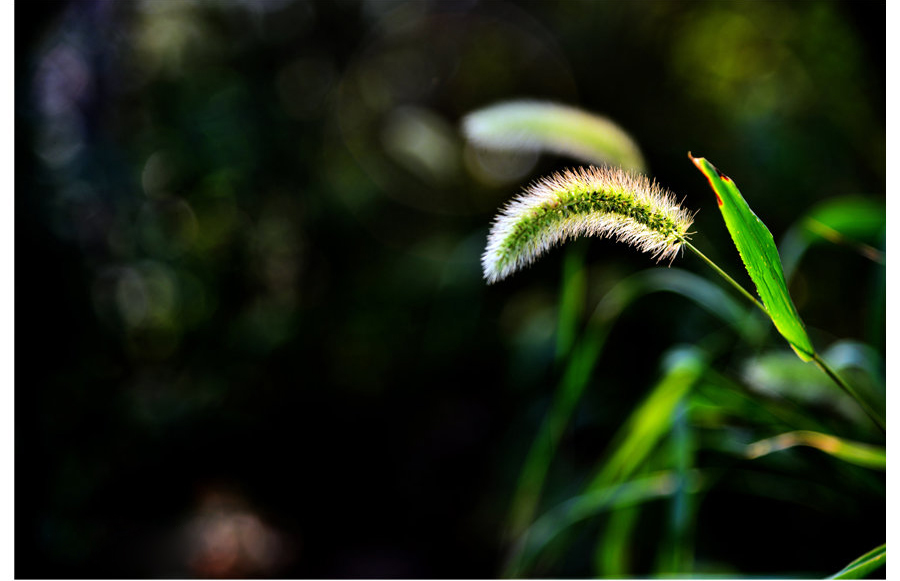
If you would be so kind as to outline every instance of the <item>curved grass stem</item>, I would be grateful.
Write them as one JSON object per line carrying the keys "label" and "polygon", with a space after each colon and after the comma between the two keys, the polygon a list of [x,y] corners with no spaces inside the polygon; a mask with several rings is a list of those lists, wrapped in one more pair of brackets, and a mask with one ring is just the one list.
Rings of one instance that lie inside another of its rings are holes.
{"label": "curved grass stem", "polygon": [[769,313],[765,306],[748,292],[745,288],[738,283],[726,273],[717,265],[688,241],[682,238],[682,244],[685,246],[699,257],[718,274],[769,317]]}
{"label": "curved grass stem", "polygon": [[[886,427],[885,422],[875,410],[845,381],[825,362],[816,351],[809,354],[813,361],[837,386],[854,399],[857,403],[882,432],[886,434]],[[710,259],[685,239],[680,242],[699,257],[718,274],[746,298],[771,318],[765,306]]]}

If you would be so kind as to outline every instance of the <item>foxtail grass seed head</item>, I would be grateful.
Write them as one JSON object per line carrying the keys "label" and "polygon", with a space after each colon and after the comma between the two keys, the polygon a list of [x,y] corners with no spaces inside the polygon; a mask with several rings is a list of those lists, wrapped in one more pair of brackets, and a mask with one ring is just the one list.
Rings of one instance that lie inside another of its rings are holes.
{"label": "foxtail grass seed head", "polygon": [[643,176],[616,169],[591,167],[561,172],[536,181],[508,204],[494,220],[482,258],[483,274],[490,284],[529,264],[553,245],[580,236],[608,237],[630,244],[660,260],[674,258],[687,236],[693,215],[676,203],[674,195]]}

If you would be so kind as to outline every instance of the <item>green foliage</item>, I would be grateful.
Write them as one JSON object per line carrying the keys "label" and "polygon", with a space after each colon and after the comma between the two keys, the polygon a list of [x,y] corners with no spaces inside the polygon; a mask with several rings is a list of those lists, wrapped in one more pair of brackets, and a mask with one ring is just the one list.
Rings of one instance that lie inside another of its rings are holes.
{"label": "green foliage", "polygon": [[827,243],[846,247],[875,262],[884,263],[884,253],[871,245],[880,243],[884,236],[885,228],[885,211],[884,204],[859,196],[843,196],[822,202],[811,209],[788,230],[780,246],[785,275],[789,281],[802,257],[811,246]]}
{"label": "green foliage", "polygon": [[676,409],[691,388],[701,377],[707,366],[703,353],[694,348],[674,351],[666,358],[664,376],[621,428],[611,444],[613,452],[601,465],[587,489],[594,490],[610,486],[630,478],[645,461],[651,452],[671,427]]}
{"label": "green foliage", "polygon": [[[630,549],[647,503],[664,499],[670,504],[668,525],[661,533],[654,572],[663,575],[686,574],[694,570],[697,492],[714,482],[695,466],[698,429],[714,429],[705,446],[736,458],[757,459],[797,445],[815,448],[844,463],[883,471],[887,462],[884,447],[826,434],[834,422],[811,407],[822,403],[816,394],[853,400],[883,429],[879,415],[815,350],[790,295],[778,250],[768,229],[752,211],[733,182],[704,158],[691,158],[713,187],[726,227],[762,300],[762,304],[685,239],[687,227],[680,229],[679,240],[764,313],[799,356],[773,366],[780,353],[749,359],[746,386],[718,372],[710,363],[729,352],[720,332],[711,332],[693,347],[670,350],[665,359],[663,377],[623,423],[583,490],[537,517],[550,468],[574,412],[585,394],[614,323],[637,298],[658,290],[681,294],[725,323],[727,331],[748,345],[763,346],[759,312],[739,306],[722,289],[693,274],[676,269],[650,269],[625,278],[601,298],[580,335],[576,326],[587,290],[582,246],[566,255],[561,292],[556,354],[562,370],[557,392],[526,459],[511,506],[507,532],[512,544],[506,575],[546,574],[578,537],[575,525],[602,514],[606,516],[594,555],[595,575],[622,577],[631,574]],[[877,207],[857,200],[843,200],[818,208],[805,217],[789,265],[793,269],[802,254],[817,238],[849,245],[872,260],[882,260],[879,252],[852,239],[852,235],[867,237],[884,224]],[[565,146],[572,117],[556,119],[542,108],[518,109],[505,120],[502,109],[478,113],[478,131],[472,129],[472,116],[465,121],[468,134],[482,146],[516,147],[510,126],[542,128],[527,147],[540,143],[545,150],[577,152],[591,129],[582,127]],[[533,244],[540,250],[530,254],[529,261],[550,244],[540,238],[560,230],[559,223],[572,218],[566,213],[555,222],[544,220],[541,206],[523,206],[520,198],[496,220],[484,259],[498,254],[497,232],[517,236],[517,244]],[[588,200],[583,210],[576,205],[582,194],[598,189],[583,185],[588,178],[575,175],[537,182],[528,195],[588,216],[597,202]],[[826,353],[843,367],[860,364],[877,386],[879,374],[867,357],[841,356],[837,343]],[[756,431],[782,434],[750,442],[722,430],[734,420],[751,423]],[[630,214],[619,205],[606,204],[600,221]],[[554,242],[597,233],[580,227],[552,237]],[[801,376],[813,389],[779,389],[777,385],[793,386]],[[515,227],[511,215],[520,215],[527,228]],[[842,416],[857,425],[865,418],[852,414]],[[630,182],[613,190],[636,189]],[[533,126],[526,120],[530,111],[535,117]],[[818,370],[801,362],[815,361]],[[835,393],[831,381],[845,391]],[[515,269],[504,267],[503,277]],[[868,398],[878,394],[869,387]]]}
{"label": "green foliage", "polygon": [[[520,539],[512,551],[511,562],[504,574],[508,577],[521,577],[538,557],[540,553],[548,547],[554,539],[568,528],[584,520],[610,510],[635,507],[652,500],[671,497],[677,489],[677,474],[673,471],[655,473],[625,481],[619,484],[602,488],[593,488],[564,502],[539,518]],[[700,490],[700,473],[690,473],[690,485],[693,490]],[[616,527],[616,535],[622,529]]]}
{"label": "green foliage", "polygon": [[569,354],[575,342],[579,324],[583,315],[587,286],[586,269],[584,263],[586,245],[577,243],[569,246],[565,253],[560,296],[556,351],[556,360],[562,360]]}
{"label": "green foliage", "polygon": [[694,163],[707,178],[716,195],[716,199],[726,225],[744,264],[776,328],[787,340],[799,357],[805,361],[811,361],[814,350],[802,321],[791,299],[784,276],[779,255],[771,233],[750,208],[733,181],[704,158],[691,158]]}
{"label": "green foliage", "polygon": [[828,577],[830,579],[861,579],[878,570],[886,564],[886,543],[861,556],[853,561],[835,575]]}
{"label": "green foliage", "polygon": [[602,298],[591,316],[583,333],[566,362],[560,383],[551,406],[536,436],[526,459],[511,506],[510,517],[510,533],[514,536],[521,533],[531,520],[539,502],[545,479],[560,441],[589,383],[610,331],[625,311],[643,297],[658,292],[672,293],[687,299],[716,318],[749,337],[758,335],[757,327],[742,308],[719,287],[692,273],[674,268],[654,268],[641,271],[621,281]]}
{"label": "green foliage", "polygon": [[[555,537],[568,527],[600,511],[637,505],[652,499],[674,495],[689,482],[692,489],[697,488],[699,475],[691,471],[689,477],[684,466],[681,471],[660,473],[650,478],[638,478],[637,473],[657,447],[672,425],[676,410],[707,366],[701,353],[694,349],[678,349],[667,356],[663,377],[620,429],[610,444],[606,459],[600,463],[597,473],[589,482],[581,495],[552,510],[521,535],[518,548],[514,552],[507,572],[508,576],[518,576]],[[608,558],[603,561],[610,567]]]}
{"label": "green foliage", "polygon": [[[503,285],[484,286],[479,262],[489,218],[520,185],[580,163],[623,167],[657,178],[694,212],[697,244],[744,284],[739,259],[702,180],[682,157],[687,147],[702,148],[736,180],[776,238],[791,296],[821,357],[881,413],[884,396],[884,222],[885,131],[883,2],[568,1],[564,2],[272,1],[212,2],[150,0],[137,2],[52,2],[16,12],[15,249],[16,374],[15,576],[22,578],[286,577],[491,578],[502,572],[504,552],[546,515],[579,496],[616,447],[611,440],[666,374],[661,360],[677,345],[690,345],[708,364],[630,479],[632,504],[611,504],[559,530],[521,571],[526,577],[822,577],[881,542],[885,474],[802,446],[747,460],[749,444],[802,429],[878,447],[885,442],[849,396],[835,389],[829,376],[794,356],[764,314],[685,254],[666,269],[610,240],[573,239]],[[504,110],[493,131],[516,135],[515,149],[466,143],[455,125],[466,113],[519,95],[539,99],[518,110],[545,115],[543,124]],[[608,119],[589,114],[551,101],[595,109]]]}
{"label": "green foliage", "polygon": [[757,458],[761,456],[796,446],[806,446],[813,447],[844,461],[866,467],[881,470],[886,470],[886,449],[882,446],[876,446],[850,441],[826,434],[810,431],[794,431],[763,440],[748,446],[746,454],[750,458]]}

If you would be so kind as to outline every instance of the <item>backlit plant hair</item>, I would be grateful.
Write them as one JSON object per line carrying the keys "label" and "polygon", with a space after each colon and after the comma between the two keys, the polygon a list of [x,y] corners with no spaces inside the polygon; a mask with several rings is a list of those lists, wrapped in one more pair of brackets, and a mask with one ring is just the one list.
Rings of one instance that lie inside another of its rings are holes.
{"label": "backlit plant hair", "polygon": [[494,220],[482,260],[484,275],[489,283],[496,282],[530,263],[552,246],[582,235],[612,238],[630,244],[660,260],[674,258],[685,241],[693,216],[676,202],[673,194],[642,175],[625,172],[619,169],[590,167],[561,172],[534,182],[519,196],[511,201]]}

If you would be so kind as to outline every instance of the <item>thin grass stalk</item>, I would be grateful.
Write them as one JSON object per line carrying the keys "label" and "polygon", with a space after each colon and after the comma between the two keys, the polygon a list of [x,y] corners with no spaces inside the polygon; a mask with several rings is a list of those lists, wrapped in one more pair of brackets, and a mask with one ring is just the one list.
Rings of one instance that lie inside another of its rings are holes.
{"label": "thin grass stalk", "polygon": [[754,297],[741,285],[737,282],[716,264],[698,249],[688,241],[684,240],[682,244],[699,257],[718,274],[747,299],[766,314],[767,318],[769,315],[768,311],[763,304]]}
{"label": "thin grass stalk", "polygon": [[834,370],[825,362],[817,352],[813,352],[812,355],[814,363],[846,393],[852,397],[869,417],[879,428],[884,433],[886,433],[886,427],[885,422],[875,410]]}
{"label": "thin grass stalk", "polygon": [[[857,403],[882,432],[886,433],[886,423],[875,410],[834,370],[824,360],[817,352],[813,351],[810,355],[815,363],[831,380]],[[682,244],[697,255],[718,274],[753,304],[769,316],[769,312],[766,307],[710,259],[701,252],[688,241],[684,240]]]}

